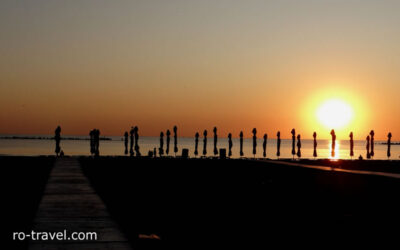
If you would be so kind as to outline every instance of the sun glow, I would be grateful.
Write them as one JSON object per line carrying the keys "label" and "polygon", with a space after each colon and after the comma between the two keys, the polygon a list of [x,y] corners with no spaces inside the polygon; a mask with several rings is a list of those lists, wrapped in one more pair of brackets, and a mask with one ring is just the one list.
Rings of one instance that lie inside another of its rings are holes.
{"label": "sun glow", "polygon": [[321,124],[330,129],[337,129],[342,128],[347,125],[348,125],[351,120],[353,116],[353,111],[350,105],[343,101],[338,99],[333,99],[324,102],[317,110],[317,117]]}

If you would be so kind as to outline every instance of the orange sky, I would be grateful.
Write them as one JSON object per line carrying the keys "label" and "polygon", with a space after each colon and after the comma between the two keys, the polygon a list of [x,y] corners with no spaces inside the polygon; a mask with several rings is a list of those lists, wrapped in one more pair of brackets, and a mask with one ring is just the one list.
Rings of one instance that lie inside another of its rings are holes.
{"label": "orange sky", "polygon": [[260,138],[264,132],[273,137],[279,129],[287,139],[293,126],[305,138],[311,138],[315,129],[321,138],[330,138],[329,131],[318,122],[315,112],[324,100],[339,97],[354,108],[354,117],[350,124],[337,132],[339,139],[347,139],[349,131],[354,131],[355,139],[364,139],[369,130],[375,129],[377,139],[385,139],[388,131],[392,131],[394,140],[400,140],[400,101],[398,95],[400,88],[400,34],[398,30],[400,23],[400,3],[393,1],[322,1],[278,1],[271,3],[256,1],[140,1],[133,2],[117,1],[86,1],[80,4],[70,1],[42,1],[38,4],[9,0],[0,2],[0,27],[2,31],[0,42],[0,134],[50,134],[59,123],[65,134],[86,134],[94,127],[99,128],[103,135],[120,135],[132,125],[139,125],[141,135],[158,135],[160,131],[178,125],[180,136],[191,136],[197,131],[218,127],[221,137],[231,131],[235,136],[243,129],[246,136],[250,136],[252,127],[257,127]]}

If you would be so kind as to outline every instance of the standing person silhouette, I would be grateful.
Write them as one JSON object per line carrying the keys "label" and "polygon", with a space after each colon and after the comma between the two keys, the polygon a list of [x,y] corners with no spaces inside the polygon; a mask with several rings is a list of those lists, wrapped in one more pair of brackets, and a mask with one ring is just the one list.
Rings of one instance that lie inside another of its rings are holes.
{"label": "standing person silhouette", "polygon": [[240,157],[243,157],[244,156],[243,149],[243,132],[241,131],[239,135],[240,139]]}
{"label": "standing person silhouette", "polygon": [[136,125],[134,128],[135,144],[135,148],[136,156],[140,156],[141,155],[140,152],[140,148],[138,143],[139,137],[138,132],[138,128]]}
{"label": "standing person silhouette", "polygon": [[100,138],[100,130],[96,129],[95,130],[94,136],[95,138],[95,156],[99,156],[99,146],[100,142],[99,144]]}
{"label": "standing person silhouette", "polygon": [[128,145],[129,135],[127,131],[124,133],[124,145],[125,149],[124,154],[127,155],[128,153]]}
{"label": "standing person silhouette", "polygon": [[314,151],[313,149],[313,154],[314,160],[317,156],[317,138],[316,140],[317,136],[317,134],[315,131],[313,134],[313,145]]}
{"label": "standing person silhouette", "polygon": [[370,155],[373,159],[374,155],[374,134],[375,136],[374,130],[371,130],[370,133]]}
{"label": "standing person silhouette", "polygon": [[203,143],[203,156],[205,157],[207,154],[207,130],[204,130],[203,135],[204,136]]}
{"label": "standing person silhouette", "polygon": [[295,146],[296,137],[295,135],[295,131],[294,127],[291,131],[292,137],[292,153],[291,151],[293,158],[294,161],[294,157],[296,153]]}
{"label": "standing person silhouette", "polygon": [[277,151],[276,155],[279,160],[280,154],[280,148],[281,144],[280,131],[278,131],[277,134]]}
{"label": "standing person silhouette", "polygon": [[263,156],[265,159],[266,155],[267,141],[268,137],[267,134],[264,134],[263,139],[264,139],[263,144]]}
{"label": "standing person silhouette", "polygon": [[166,155],[169,155],[170,141],[170,134],[171,136],[170,130],[167,130],[166,133]]}
{"label": "standing person silhouette", "polygon": [[55,130],[55,139],[56,145],[55,150],[56,156],[59,156],[61,150],[60,146],[61,134],[61,128],[62,127],[58,126],[57,127]]}
{"label": "standing person silhouette", "polygon": [[228,135],[228,139],[229,151],[228,156],[231,157],[232,155],[232,145],[233,147],[232,139],[232,135],[230,132]]}
{"label": "standing person silhouette", "polygon": [[336,153],[335,155],[336,141],[336,135],[334,129],[332,129],[330,133],[332,137],[332,141],[331,156],[333,158],[335,158]]}
{"label": "standing person silhouette", "polygon": [[391,154],[391,141],[392,135],[390,131],[387,136],[388,137],[387,144],[387,155],[388,159],[390,158]]}
{"label": "standing person silhouette", "polygon": [[354,155],[354,144],[353,133],[352,131],[349,135],[350,139],[350,154],[351,160]]}
{"label": "standing person silhouette", "polygon": [[196,132],[195,137],[195,149],[194,153],[197,158],[198,152],[198,146],[199,138],[199,134],[200,133]]}
{"label": "standing person silhouette", "polygon": [[218,155],[217,142],[218,138],[217,133],[217,129],[215,126],[213,130],[214,136],[214,155]]}
{"label": "standing person silhouette", "polygon": [[91,130],[89,134],[90,138],[90,154],[93,156],[95,153],[95,130],[93,130],[95,129]]}
{"label": "standing person silhouette", "polygon": [[257,131],[256,128],[253,128],[252,132],[253,134],[253,151],[254,159],[256,155],[257,139],[256,135]]}
{"label": "standing person silhouette", "polygon": [[160,143],[159,152],[159,156],[162,157],[164,153],[163,147],[164,143],[164,134],[162,131],[160,134]]}
{"label": "standing person silhouette", "polygon": [[130,132],[130,156],[134,156],[134,149],[133,151],[134,145],[134,128],[132,125]]}
{"label": "standing person silhouette", "polygon": [[300,160],[301,157],[301,137],[299,133],[297,136],[297,155]]}

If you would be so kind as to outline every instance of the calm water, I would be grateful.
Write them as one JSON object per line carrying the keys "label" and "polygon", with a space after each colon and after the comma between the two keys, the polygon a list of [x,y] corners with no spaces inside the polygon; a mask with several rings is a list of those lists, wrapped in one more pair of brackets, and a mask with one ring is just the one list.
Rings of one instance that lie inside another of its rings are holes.
{"label": "calm water", "polygon": [[[37,155],[52,155],[55,148],[55,142],[51,140],[0,139],[0,155],[24,155],[28,156]],[[66,155],[90,155],[89,140],[61,140],[61,147]],[[110,137],[112,141],[100,141],[100,155],[124,155],[124,146],[123,137]],[[158,154],[159,141],[159,137],[140,137],[139,144],[142,155],[147,155],[149,150],[156,148]],[[190,157],[194,157],[194,138],[178,138],[178,155],[180,155],[183,148],[188,148]],[[336,142],[336,158],[345,159],[349,159],[349,140]],[[330,150],[331,144],[330,140],[318,140],[318,158],[330,158]],[[302,158],[313,158],[313,140],[302,140]],[[387,145],[380,145],[381,141],[375,141],[375,155],[374,159],[386,159]],[[291,140],[281,140],[281,154],[280,158],[291,158]],[[267,145],[267,158],[276,159],[276,139],[269,139]],[[355,141],[354,150],[355,158],[361,154],[364,158],[366,153],[365,146],[365,141]],[[245,157],[253,157],[252,152],[252,139],[244,139],[243,151]],[[232,151],[234,158],[239,157],[239,139],[234,137]],[[400,146],[392,145],[391,149],[392,155],[391,159],[399,159],[400,153]],[[213,156],[213,139],[211,136],[207,143],[207,156]],[[228,138],[219,138],[217,148],[228,148]],[[257,140],[257,152],[256,157],[262,157],[262,138]],[[200,155],[203,150],[203,139],[200,137],[198,150]],[[173,139],[171,136],[170,155],[173,155]],[[71,137],[88,138],[84,136],[67,136]],[[164,153],[166,147],[164,141]]]}

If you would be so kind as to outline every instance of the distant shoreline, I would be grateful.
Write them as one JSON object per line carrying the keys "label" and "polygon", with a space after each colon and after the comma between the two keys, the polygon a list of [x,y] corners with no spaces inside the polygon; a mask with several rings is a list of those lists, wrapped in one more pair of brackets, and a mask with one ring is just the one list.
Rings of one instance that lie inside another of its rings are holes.
{"label": "distant shoreline", "polygon": [[[2,136],[4,137],[0,137],[0,139],[4,139],[21,140],[53,140],[56,138],[52,137],[44,137],[38,136],[40,137],[21,136]],[[61,140],[90,140],[90,138],[69,137],[68,137],[61,137]],[[113,139],[105,137],[100,137],[100,140],[106,141],[111,140]]]}

